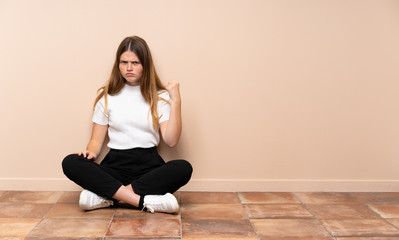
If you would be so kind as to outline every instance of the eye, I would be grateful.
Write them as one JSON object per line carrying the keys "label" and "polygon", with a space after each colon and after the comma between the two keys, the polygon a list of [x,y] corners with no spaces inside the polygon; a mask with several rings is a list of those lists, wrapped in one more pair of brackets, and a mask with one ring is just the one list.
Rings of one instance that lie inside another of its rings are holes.
{"label": "eye", "polygon": [[124,60],[120,61],[121,64],[127,64],[127,61],[122,61]]}
{"label": "eye", "polygon": [[141,64],[139,62],[135,61],[133,61],[133,65],[136,65]]}

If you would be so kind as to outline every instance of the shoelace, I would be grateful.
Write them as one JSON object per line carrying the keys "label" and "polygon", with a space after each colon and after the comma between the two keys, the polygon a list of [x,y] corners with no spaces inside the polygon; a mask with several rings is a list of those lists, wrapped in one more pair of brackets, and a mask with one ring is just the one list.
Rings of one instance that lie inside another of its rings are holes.
{"label": "shoelace", "polygon": [[149,212],[154,213],[155,212],[154,208],[149,204],[145,203],[144,202],[143,207],[141,211],[144,211],[145,207]]}
{"label": "shoelace", "polygon": [[156,212],[155,211],[155,209],[162,209],[162,203],[144,203],[143,205],[143,209],[141,210],[142,212],[145,208],[152,213]]}
{"label": "shoelace", "polygon": [[113,201],[111,200],[104,199],[104,198],[97,195],[93,195],[94,199],[91,200],[95,200],[94,202],[100,203],[100,204],[105,202],[110,204],[111,206],[113,205]]}
{"label": "shoelace", "polygon": [[101,199],[98,195],[94,194],[92,195],[91,196],[91,200],[90,198],[91,205],[94,205],[94,203],[98,203],[97,204],[101,202]]}

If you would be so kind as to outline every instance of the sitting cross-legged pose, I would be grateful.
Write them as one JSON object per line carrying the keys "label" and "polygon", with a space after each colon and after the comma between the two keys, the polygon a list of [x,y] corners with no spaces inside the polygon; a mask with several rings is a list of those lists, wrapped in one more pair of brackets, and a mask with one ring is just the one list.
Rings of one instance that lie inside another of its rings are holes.
{"label": "sitting cross-legged pose", "polygon": [[[118,47],[111,75],[107,83],[98,90],[98,95],[94,104],[93,125],[91,138],[85,150],[65,157],[62,163],[64,174],[71,180],[85,189],[80,194],[79,204],[82,209],[89,210],[108,207],[120,201],[151,212],[175,213],[179,211],[179,205],[173,193],[191,180],[192,168],[190,163],[184,160],[174,160],[165,162],[158,153],[157,149],[161,136],[166,145],[170,147],[176,146],[180,138],[182,128],[181,111],[181,101],[179,83],[175,81],[169,81],[166,87],[162,84],[156,72],[149,47],[142,38],[134,36],[125,38]],[[101,150],[108,133],[109,140],[107,147],[111,149],[99,165],[95,161]]]}

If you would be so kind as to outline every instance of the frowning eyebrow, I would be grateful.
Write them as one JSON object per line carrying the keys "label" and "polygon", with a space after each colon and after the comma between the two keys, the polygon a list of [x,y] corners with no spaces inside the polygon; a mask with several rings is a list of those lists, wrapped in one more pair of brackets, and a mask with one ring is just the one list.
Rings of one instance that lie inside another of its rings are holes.
{"label": "frowning eyebrow", "polygon": [[129,63],[129,62],[133,64],[137,64],[141,62],[135,60],[131,61],[125,60],[120,60],[120,63]]}

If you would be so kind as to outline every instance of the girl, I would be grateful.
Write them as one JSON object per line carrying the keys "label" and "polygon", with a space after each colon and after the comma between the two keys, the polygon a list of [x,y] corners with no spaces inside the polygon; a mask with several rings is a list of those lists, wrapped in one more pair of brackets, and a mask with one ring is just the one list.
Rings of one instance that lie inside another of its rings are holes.
{"label": "girl", "polygon": [[[181,115],[181,101],[178,81],[170,81],[166,87],[163,86],[156,72],[149,47],[142,38],[134,36],[125,38],[119,45],[111,75],[106,85],[99,89],[94,107],[92,135],[86,149],[78,153],[69,155],[63,160],[62,165],[64,173],[67,177],[85,189],[81,192],[79,204],[82,209],[89,210],[111,206],[116,201],[121,201],[151,212],[159,212],[174,213],[179,211],[179,206],[175,197],[171,194],[187,183],[191,179],[192,169],[191,164],[184,160],[176,160],[165,163],[156,150],[162,134],[163,141],[170,147],[176,146],[180,138],[182,126]],[[111,149],[100,164],[93,162],[99,154],[107,134],[110,138],[107,146]]]}

